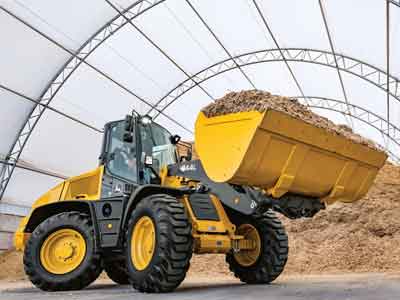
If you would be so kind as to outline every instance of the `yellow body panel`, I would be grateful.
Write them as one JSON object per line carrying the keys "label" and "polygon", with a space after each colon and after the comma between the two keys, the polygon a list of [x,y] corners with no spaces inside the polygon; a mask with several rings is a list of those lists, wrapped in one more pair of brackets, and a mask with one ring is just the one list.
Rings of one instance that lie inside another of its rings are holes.
{"label": "yellow body panel", "polygon": [[226,182],[242,185],[248,185],[260,187],[274,197],[278,198],[288,192],[319,198],[327,203],[331,203],[337,201],[352,202],[361,198],[367,192],[379,170],[383,165],[387,158],[386,154],[356,143],[278,111],[269,110],[263,113],[255,111],[237,113],[208,118],[202,112],[198,116],[195,127],[195,144],[199,157],[208,176],[216,182]]}
{"label": "yellow body panel", "polygon": [[101,194],[102,178],[104,170],[104,166],[101,166],[91,171],[78,176],[72,177],[64,182],[65,185],[60,200],[75,200],[79,199],[92,200],[98,200]]}
{"label": "yellow body panel", "polygon": [[101,194],[101,189],[104,166],[101,166],[91,171],[78,176],[72,177],[59,184],[44,194],[34,202],[30,214],[22,219],[16,232],[14,238],[14,244],[17,250],[23,250],[25,244],[29,237],[29,233],[25,233],[25,227],[28,222],[32,212],[38,207],[54,202],[68,200],[79,200],[83,199],[88,200],[96,200],[100,198]]}

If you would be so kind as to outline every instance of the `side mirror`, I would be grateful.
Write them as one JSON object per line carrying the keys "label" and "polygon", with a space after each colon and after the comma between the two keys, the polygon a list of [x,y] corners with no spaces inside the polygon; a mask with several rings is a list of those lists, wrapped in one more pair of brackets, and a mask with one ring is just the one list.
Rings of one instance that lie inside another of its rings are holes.
{"label": "side mirror", "polygon": [[127,115],[125,119],[125,131],[129,132],[133,132],[134,130],[134,119],[132,115]]}
{"label": "side mirror", "polygon": [[123,141],[127,143],[132,143],[134,140],[133,131],[134,133],[134,119],[132,115],[126,115],[124,123],[124,126],[125,132],[123,136]]}
{"label": "side mirror", "polygon": [[170,140],[171,144],[176,145],[181,139],[182,138],[178,135],[174,135],[170,137]]}

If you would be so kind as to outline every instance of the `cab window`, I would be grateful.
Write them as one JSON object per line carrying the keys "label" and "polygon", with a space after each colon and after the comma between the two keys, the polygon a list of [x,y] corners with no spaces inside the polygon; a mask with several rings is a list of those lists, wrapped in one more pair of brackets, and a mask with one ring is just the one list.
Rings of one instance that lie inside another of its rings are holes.
{"label": "cab window", "polygon": [[152,156],[153,162],[153,167],[155,171],[159,172],[161,168],[167,165],[173,164],[177,162],[176,150],[175,146],[171,143],[170,139],[171,135],[166,129],[155,123],[145,124],[141,124],[141,134],[143,155]]}
{"label": "cab window", "polygon": [[131,143],[127,143],[123,141],[123,136],[125,132],[124,124],[121,120],[121,122],[114,123],[110,129],[109,146],[108,152],[109,157],[107,166],[109,171],[114,175],[128,180],[132,182],[137,182],[137,172],[136,145],[135,140]]}

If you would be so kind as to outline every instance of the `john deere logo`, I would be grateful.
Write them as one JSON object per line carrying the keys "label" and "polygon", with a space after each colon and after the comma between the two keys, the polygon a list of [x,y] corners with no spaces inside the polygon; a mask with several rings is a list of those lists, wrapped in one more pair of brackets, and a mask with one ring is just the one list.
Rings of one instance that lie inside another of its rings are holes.
{"label": "john deere logo", "polygon": [[180,166],[179,169],[181,172],[192,171],[196,171],[196,168],[194,164],[187,164]]}

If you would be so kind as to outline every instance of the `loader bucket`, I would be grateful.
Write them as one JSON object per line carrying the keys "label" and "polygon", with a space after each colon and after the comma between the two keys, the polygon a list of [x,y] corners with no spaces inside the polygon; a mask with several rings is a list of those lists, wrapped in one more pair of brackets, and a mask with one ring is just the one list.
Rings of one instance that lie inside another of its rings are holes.
{"label": "loader bucket", "polygon": [[388,158],[385,153],[354,142],[336,134],[327,131],[278,111],[269,110],[263,113],[256,111],[235,113],[208,118],[204,113],[200,112],[195,125],[195,146],[203,166],[208,176],[214,181],[242,185],[256,186],[265,190],[269,195],[278,198],[288,192],[319,198],[328,204],[337,201],[352,202],[361,198],[367,192],[379,170]]}

